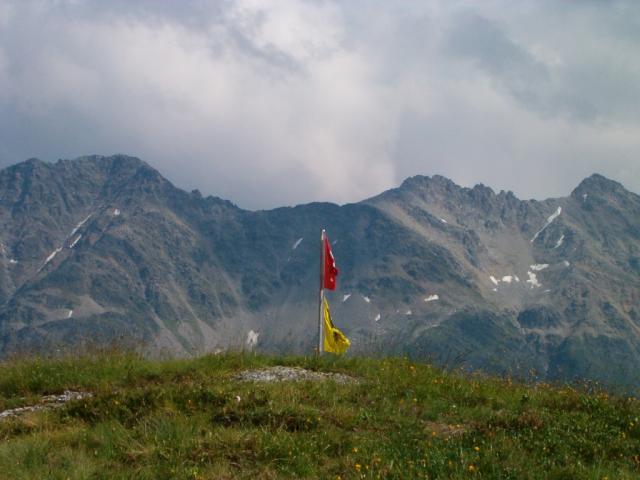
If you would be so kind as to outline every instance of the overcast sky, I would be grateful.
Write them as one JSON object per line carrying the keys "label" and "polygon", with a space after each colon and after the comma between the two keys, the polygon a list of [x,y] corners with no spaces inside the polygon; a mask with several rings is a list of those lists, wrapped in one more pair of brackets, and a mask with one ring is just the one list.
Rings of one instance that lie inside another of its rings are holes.
{"label": "overcast sky", "polygon": [[621,182],[629,189],[640,193],[640,1],[533,1],[251,0],[223,1],[185,0],[0,0],[0,168],[33,157],[51,161],[89,154],[125,153],[141,157],[180,187],[227,198],[245,208],[267,208],[319,200],[341,203],[363,199],[399,184],[407,176],[442,174],[467,187],[481,182],[496,189],[512,190],[523,199],[566,195],[585,177],[596,171]]}

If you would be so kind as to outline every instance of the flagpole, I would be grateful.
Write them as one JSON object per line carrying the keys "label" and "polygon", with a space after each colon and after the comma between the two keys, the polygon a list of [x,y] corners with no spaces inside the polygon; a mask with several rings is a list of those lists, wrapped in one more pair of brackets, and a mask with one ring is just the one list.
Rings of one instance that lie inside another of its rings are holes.
{"label": "flagpole", "polygon": [[325,250],[324,246],[325,236],[325,230],[322,228],[320,243],[321,250],[320,259],[320,272],[319,276],[320,280],[319,291],[318,325],[318,343],[317,356],[320,356],[323,352],[323,318],[324,296],[324,281],[325,259]]}

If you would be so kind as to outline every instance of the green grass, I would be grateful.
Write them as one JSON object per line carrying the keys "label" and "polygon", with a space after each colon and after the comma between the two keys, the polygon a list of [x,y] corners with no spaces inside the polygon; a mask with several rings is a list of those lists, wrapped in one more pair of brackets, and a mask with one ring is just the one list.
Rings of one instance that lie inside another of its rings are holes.
{"label": "green grass", "polygon": [[[14,360],[0,364],[0,410],[36,402],[41,395],[71,389],[92,391],[96,397],[73,402],[58,410],[28,414],[16,419],[0,420],[0,478],[15,479],[161,479],[380,478],[623,479],[640,478],[640,404],[636,399],[599,392],[585,393],[571,386],[527,385],[480,375],[470,376],[400,359],[329,358],[269,357],[234,354],[204,357],[191,360],[152,361],[126,354],[106,353],[84,358]],[[237,382],[232,377],[241,370],[270,365],[294,365],[316,370],[343,372],[361,379],[361,383],[345,385],[327,382],[256,384]]]}

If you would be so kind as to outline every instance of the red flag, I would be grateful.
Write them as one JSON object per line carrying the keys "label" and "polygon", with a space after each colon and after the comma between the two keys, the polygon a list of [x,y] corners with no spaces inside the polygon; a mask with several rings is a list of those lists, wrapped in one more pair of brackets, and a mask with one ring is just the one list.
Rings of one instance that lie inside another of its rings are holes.
{"label": "red flag", "polygon": [[333,256],[328,238],[327,238],[325,234],[324,243],[325,254],[324,269],[324,288],[331,290],[335,290],[336,286],[336,278],[339,272],[336,266],[335,260]]}

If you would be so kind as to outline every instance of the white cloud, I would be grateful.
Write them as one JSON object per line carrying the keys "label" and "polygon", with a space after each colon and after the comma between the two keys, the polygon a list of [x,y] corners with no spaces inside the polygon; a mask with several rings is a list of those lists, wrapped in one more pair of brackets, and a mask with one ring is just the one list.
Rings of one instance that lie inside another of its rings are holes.
{"label": "white cloud", "polygon": [[230,25],[249,41],[254,48],[267,54],[281,54],[301,63],[321,58],[338,50],[342,37],[342,19],[337,6],[330,3],[314,3],[295,0],[239,0],[233,4],[226,16]]}
{"label": "white cloud", "polygon": [[[416,4],[290,0],[241,0],[225,4],[182,3],[179,8],[159,2],[6,2],[0,4],[0,162],[15,162],[35,155],[47,159],[119,152],[139,155],[180,186],[200,189],[254,209],[314,200],[355,201],[398,183],[405,175],[442,173],[467,186],[480,181],[498,188],[513,189],[523,197],[563,195],[594,170],[623,181],[627,187],[640,191],[640,165],[631,154],[640,148],[640,120],[637,111],[640,66],[634,56],[633,28],[620,28],[635,21],[628,11],[570,7],[541,2],[514,5],[500,1],[471,4],[465,2]],[[562,22],[562,27],[544,34],[548,22]]]}

